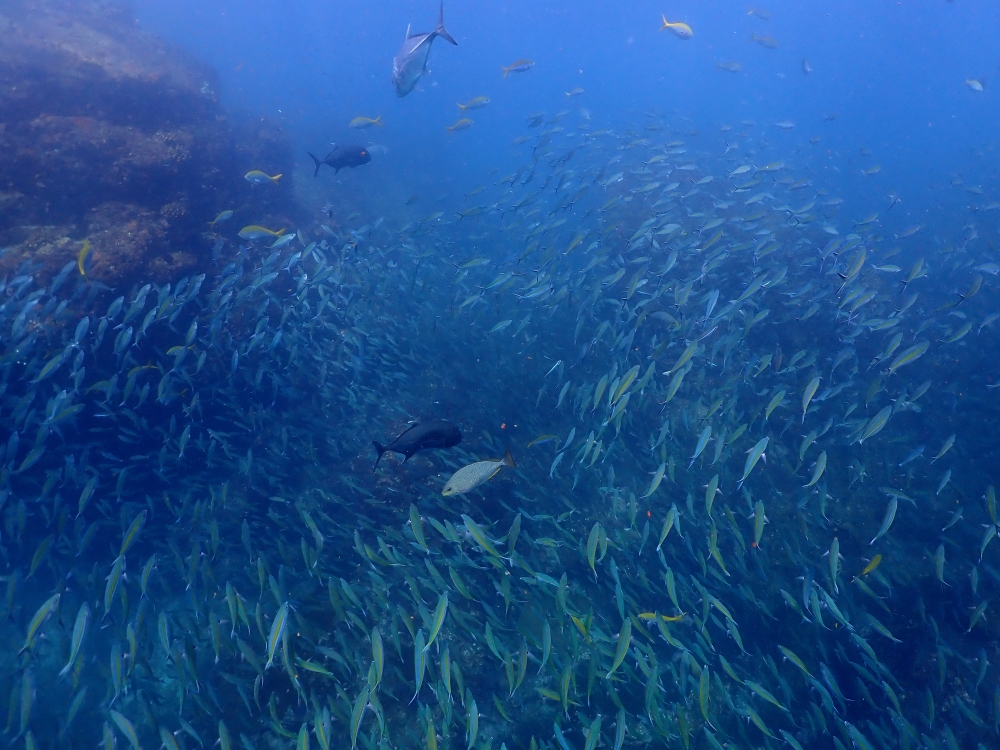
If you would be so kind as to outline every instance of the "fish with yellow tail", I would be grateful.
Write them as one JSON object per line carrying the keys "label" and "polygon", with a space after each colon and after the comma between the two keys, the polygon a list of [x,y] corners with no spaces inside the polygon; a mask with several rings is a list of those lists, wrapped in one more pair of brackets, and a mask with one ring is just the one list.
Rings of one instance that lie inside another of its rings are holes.
{"label": "fish with yellow tail", "polygon": [[668,22],[665,16],[661,15],[662,24],[659,31],[668,30],[676,36],[681,39],[687,40],[693,38],[693,31],[690,26],[682,22]]}
{"label": "fish with yellow tail", "polygon": [[457,105],[461,110],[464,117],[466,110],[472,109],[476,109],[484,107],[490,103],[490,98],[485,96],[477,96],[464,103],[465,104],[459,103]]}
{"label": "fish with yellow tail", "polygon": [[665,622],[678,622],[683,620],[687,613],[683,613],[679,615],[665,615],[652,612],[644,612],[637,615],[642,620],[646,621],[655,620],[658,618]]}
{"label": "fish with yellow tail", "polygon": [[463,467],[454,473],[448,481],[442,491],[442,496],[448,496],[462,494],[469,492],[483,484],[492,478],[505,466],[514,468],[516,465],[508,449],[502,459],[495,459],[475,462]]}
{"label": "fish with yellow tail", "polygon": [[78,254],[77,261],[77,268],[81,276],[86,278],[88,272],[91,268],[93,263],[93,249],[89,240],[85,240]]}
{"label": "fish with yellow tail", "polygon": [[254,185],[269,183],[277,184],[279,179],[282,177],[282,174],[278,174],[274,176],[270,176],[259,170],[251,170],[245,175],[245,179],[249,182]]}
{"label": "fish with yellow tail", "polygon": [[527,59],[518,59],[509,66],[501,66],[503,73],[503,78],[506,78],[509,73],[515,72],[520,73],[531,69],[535,65],[534,61]]}
{"label": "fish with yellow tail", "polygon": [[381,120],[381,114],[375,118],[371,118],[363,116],[359,116],[352,119],[348,125],[352,128],[358,129],[367,128],[373,126],[383,127],[383,124]]}
{"label": "fish with yellow tail", "polygon": [[281,640],[287,626],[289,607],[288,603],[284,602],[275,615],[267,642],[268,661],[264,669],[268,669],[272,664],[277,647]]}
{"label": "fish with yellow tail", "polygon": [[249,225],[241,229],[238,234],[241,238],[249,240],[258,240],[270,238],[275,239],[285,234],[286,230],[282,229],[278,231],[271,230],[258,225]]}
{"label": "fish with yellow tail", "polygon": [[452,132],[467,129],[473,125],[474,121],[469,118],[461,118],[452,125],[445,128],[448,132]]}

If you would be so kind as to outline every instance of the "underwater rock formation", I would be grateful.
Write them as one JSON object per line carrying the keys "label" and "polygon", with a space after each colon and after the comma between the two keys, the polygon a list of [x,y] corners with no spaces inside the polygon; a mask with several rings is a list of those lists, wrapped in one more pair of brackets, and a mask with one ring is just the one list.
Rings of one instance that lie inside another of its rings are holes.
{"label": "underwater rock formation", "polygon": [[[217,104],[218,79],[210,68],[137,28],[127,5],[96,0],[8,0],[0,9],[0,154],[0,245],[12,246],[0,265],[0,273],[7,273],[27,259],[45,264],[42,275],[53,273],[75,257],[85,238],[95,247],[93,278],[112,286],[142,280],[162,282],[190,273],[205,261],[211,241],[205,237],[208,222],[221,210],[242,208],[249,224],[268,216],[285,217],[292,211],[291,152],[282,132],[265,121],[246,126],[233,125]],[[286,173],[280,184],[255,189],[242,178],[250,168]]]}

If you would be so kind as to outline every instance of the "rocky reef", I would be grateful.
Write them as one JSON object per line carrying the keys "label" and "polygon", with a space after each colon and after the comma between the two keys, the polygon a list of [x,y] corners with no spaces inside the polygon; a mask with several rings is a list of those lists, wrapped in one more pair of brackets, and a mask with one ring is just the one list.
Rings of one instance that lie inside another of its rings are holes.
{"label": "rocky reef", "polygon": [[[0,224],[0,245],[11,248],[0,261],[0,275],[8,274],[28,260],[41,265],[40,276],[52,275],[76,257],[85,239],[95,248],[89,276],[112,287],[124,286],[137,281],[166,282],[205,266],[213,240],[208,222],[221,210],[236,210],[236,217],[224,230],[233,237],[241,224],[269,222],[286,225],[294,210],[289,145],[277,126],[266,121],[234,123],[218,105],[218,80],[213,70],[137,27],[126,3],[107,0],[5,0],[0,6]],[[279,184],[253,186],[242,178],[252,168],[285,175]]]}

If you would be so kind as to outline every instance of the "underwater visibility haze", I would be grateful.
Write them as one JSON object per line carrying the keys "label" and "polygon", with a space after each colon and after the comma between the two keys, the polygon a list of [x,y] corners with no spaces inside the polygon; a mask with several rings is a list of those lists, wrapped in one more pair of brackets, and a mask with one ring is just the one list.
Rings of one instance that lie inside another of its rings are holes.
{"label": "underwater visibility haze", "polygon": [[891,749],[961,750],[1000,747],[1000,519],[995,488],[1000,482],[1000,180],[999,17],[988,4],[971,2],[699,3],[349,1],[8,0],[0,8],[0,659],[0,728],[10,748],[382,750]]}

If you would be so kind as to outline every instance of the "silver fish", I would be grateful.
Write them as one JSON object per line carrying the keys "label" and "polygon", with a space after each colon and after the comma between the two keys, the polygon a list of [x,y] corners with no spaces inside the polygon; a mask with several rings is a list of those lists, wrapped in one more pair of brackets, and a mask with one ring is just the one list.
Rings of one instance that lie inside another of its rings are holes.
{"label": "silver fish", "polygon": [[447,483],[442,491],[442,495],[447,496],[469,492],[493,477],[505,466],[514,467],[515,464],[508,450],[502,459],[489,460],[476,462],[463,467],[454,473]]}
{"label": "silver fish", "polygon": [[427,33],[411,34],[408,26],[404,41],[393,60],[392,81],[398,97],[404,97],[413,90],[421,76],[427,71],[426,64],[433,40],[439,36],[457,47],[457,42],[443,26],[443,1],[440,6],[438,23],[434,31]]}

